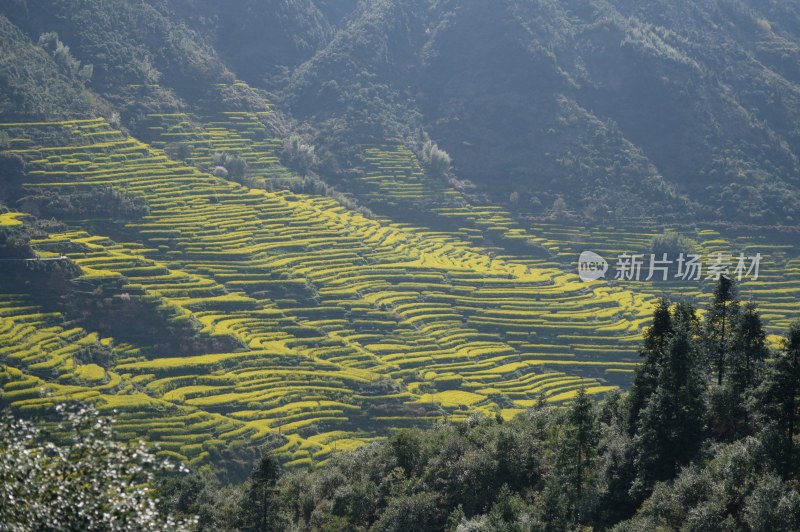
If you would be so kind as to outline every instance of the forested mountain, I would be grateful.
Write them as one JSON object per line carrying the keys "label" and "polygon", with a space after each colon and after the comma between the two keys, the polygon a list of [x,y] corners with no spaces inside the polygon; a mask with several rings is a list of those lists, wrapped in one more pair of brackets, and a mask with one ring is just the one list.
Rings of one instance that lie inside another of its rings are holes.
{"label": "forested mountain", "polygon": [[[800,135],[796,127],[800,111],[797,8],[784,2],[713,1],[701,4],[672,0],[658,3],[587,1],[439,1],[277,2],[248,0],[232,6],[201,0],[116,2],[4,0],[1,12],[35,44],[43,33],[54,32],[76,60],[94,67],[86,86],[113,104],[134,132],[141,114],[221,104],[207,89],[238,77],[279,97],[282,111],[307,124],[320,152],[329,155],[325,172],[329,180],[346,179],[336,161],[353,166],[354,145],[398,141],[419,147],[426,133],[453,157],[455,176],[473,182],[495,202],[510,204],[523,214],[546,215],[560,195],[571,213],[590,220],[638,215],[790,225],[797,220]],[[74,89],[51,92],[73,101],[59,106],[84,111],[86,95]],[[259,98],[250,91],[227,98],[227,106],[245,108]],[[52,111],[52,102],[41,100],[29,111]],[[18,41],[21,35],[7,26],[4,38]],[[19,74],[8,70],[6,83],[19,83]],[[78,72],[60,72],[60,77],[75,78]],[[34,85],[17,90],[36,94]]]}
{"label": "forested mountain", "polygon": [[3,16],[0,21],[3,55],[2,60],[2,99],[0,103],[4,116],[16,114],[24,115],[41,114],[48,114],[52,116],[88,113],[90,108],[83,85],[75,78],[75,74],[57,63],[56,58],[37,46]]}
{"label": "forested mountain", "polygon": [[[500,202],[518,191],[521,209],[538,212],[551,207],[554,196],[564,194],[568,206],[579,213],[602,218],[610,210],[624,209],[631,214],[662,213],[774,223],[796,221],[798,157],[797,17],[790,7],[736,2],[655,2],[517,1],[389,2],[366,2],[336,39],[295,71],[286,92],[292,110],[321,123],[343,120],[354,137],[409,134],[407,128],[423,128],[453,156],[457,175],[490,186],[489,193]],[[368,104],[373,130],[362,127],[364,121],[348,114],[361,112]]]}

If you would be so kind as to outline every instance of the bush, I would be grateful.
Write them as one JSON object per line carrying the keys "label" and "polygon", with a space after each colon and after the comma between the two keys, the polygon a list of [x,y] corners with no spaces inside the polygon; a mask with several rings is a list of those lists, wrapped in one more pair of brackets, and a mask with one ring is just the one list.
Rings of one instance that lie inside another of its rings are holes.
{"label": "bush", "polygon": [[68,191],[70,189],[48,190],[37,188],[29,189],[32,194],[21,198],[19,202],[24,210],[40,217],[53,217],[61,219],[75,219],[99,217],[120,220],[136,220],[149,213],[149,208],[146,202],[139,196],[133,194],[122,188],[112,187],[94,187],[89,190]]}
{"label": "bush", "polygon": [[283,149],[284,159],[285,164],[299,173],[304,177],[310,172],[317,163],[315,148],[310,145],[305,143],[299,135],[292,135],[285,141]]}
{"label": "bush", "polygon": [[424,142],[422,152],[422,158],[423,162],[430,170],[433,174],[440,177],[448,174],[452,165],[452,161],[450,156],[447,152],[440,148],[432,141],[429,139]]}
{"label": "bush", "polygon": [[674,231],[667,230],[663,233],[654,237],[651,242],[649,249],[650,254],[655,254],[657,259],[660,259],[665,252],[669,260],[675,260],[682,254],[687,255],[695,252],[697,245],[695,241],[685,236]]}
{"label": "bush", "polygon": [[[224,152],[214,154],[214,163],[215,167],[214,172],[219,177],[229,177],[238,182],[244,182],[249,174],[249,168],[247,163],[243,158],[238,155]],[[224,175],[219,175],[216,170],[220,169],[224,171]]]}
{"label": "bush", "polygon": [[57,33],[53,32],[47,32],[39,36],[38,45],[48,51],[53,57],[56,63],[68,74],[76,77],[85,83],[91,80],[93,72],[93,64],[87,64],[81,67],[81,61],[77,60],[72,54],[69,47],[65,45],[59,38]]}
{"label": "bush", "polygon": [[18,193],[21,185],[26,173],[26,163],[20,155],[6,152],[0,152],[0,199],[8,200],[15,197]]}

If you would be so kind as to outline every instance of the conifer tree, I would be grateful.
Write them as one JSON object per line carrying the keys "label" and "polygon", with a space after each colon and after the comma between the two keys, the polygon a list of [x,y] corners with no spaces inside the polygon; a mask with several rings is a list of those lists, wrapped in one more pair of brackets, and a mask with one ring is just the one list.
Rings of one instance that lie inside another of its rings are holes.
{"label": "conifer tree", "polygon": [[769,353],[766,340],[766,334],[760,314],[755,304],[751,302],[744,305],[737,324],[732,332],[732,343],[729,379],[734,390],[740,396],[757,386],[763,370],[763,365]]}
{"label": "conifer tree", "polygon": [[256,465],[251,473],[244,502],[246,506],[241,509],[241,518],[240,529],[246,531],[256,531],[263,532],[277,530],[283,530],[279,522],[274,499],[275,486],[280,475],[280,469],[276,460],[271,455],[264,455]]}
{"label": "conifer tree", "polygon": [[656,389],[648,399],[639,419],[634,440],[637,457],[637,490],[648,493],[654,482],[672,478],[681,466],[687,464],[699,448],[703,435],[705,407],[705,387],[697,339],[697,321],[694,309],[689,305],[678,303],[672,313],[673,332],[670,336],[664,359],[658,367]]}
{"label": "conifer tree", "polygon": [[658,375],[673,328],[669,302],[663,298],[657,301],[653,318],[653,324],[647,328],[644,334],[644,343],[639,355],[643,358],[642,364],[637,368],[634,381],[629,393],[628,401],[627,424],[629,435],[634,436],[641,411],[656,388]]}
{"label": "conifer tree", "polygon": [[575,522],[581,523],[581,517],[579,508],[582,501],[585,478],[585,472],[588,466],[596,438],[594,404],[586,393],[585,388],[581,387],[578,392],[569,414],[569,422],[571,429],[572,443],[575,455],[574,483],[575,489]]}
{"label": "conifer tree", "polygon": [[739,310],[739,303],[737,299],[737,291],[733,280],[723,275],[719,279],[714,291],[712,303],[708,309],[705,318],[705,326],[707,349],[710,359],[710,365],[717,378],[717,384],[722,385],[726,367],[728,363],[727,356],[731,348],[731,331],[734,327]]}
{"label": "conifer tree", "polygon": [[775,464],[785,479],[797,472],[797,466],[793,463],[795,459],[794,438],[798,424],[798,407],[800,407],[800,321],[796,321],[791,326],[783,343],[783,347],[768,371],[764,382],[758,391],[759,411],[764,429],[764,438],[771,450],[770,455],[775,457]]}

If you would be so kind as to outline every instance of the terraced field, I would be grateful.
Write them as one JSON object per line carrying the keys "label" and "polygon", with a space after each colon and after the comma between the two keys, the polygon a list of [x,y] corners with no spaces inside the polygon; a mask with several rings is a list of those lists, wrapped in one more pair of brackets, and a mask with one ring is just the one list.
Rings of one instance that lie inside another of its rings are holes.
{"label": "terraced field", "polygon": [[[712,262],[717,255],[737,257],[742,253],[747,257],[762,254],[758,278],[743,276],[739,287],[741,300],[753,300],[758,304],[770,332],[776,335],[783,334],[792,321],[800,318],[800,244],[795,233],[789,231],[765,230],[758,234],[743,231],[702,229],[695,227],[676,227],[675,229],[695,241],[697,245],[695,252],[704,258],[703,263]],[[663,231],[645,225],[634,231],[615,229],[594,229],[551,224],[536,224],[528,230],[537,237],[540,245],[550,250],[554,258],[565,270],[576,271],[578,257],[582,251],[591,250],[606,258],[612,268],[618,256],[623,253],[647,253],[653,238]],[[707,270],[701,281],[661,280],[644,281],[626,280],[613,281],[613,274],[608,275],[612,284],[638,293],[668,296],[673,299],[681,298],[702,306],[707,302],[713,290],[713,280],[706,279]],[[731,269],[737,265],[734,259]]]}
{"label": "terraced field", "polygon": [[410,204],[420,207],[434,205],[450,204],[454,205],[463,204],[463,198],[442,179],[438,179],[426,174],[414,155],[409,149],[403,146],[371,146],[364,148],[364,157],[367,169],[366,175],[358,179],[359,188],[363,187],[361,195],[371,203],[385,203],[390,206],[402,206]]}
{"label": "terraced field", "polygon": [[[505,248],[512,247],[528,251],[538,244],[538,239],[527,233],[524,228],[499,206],[474,206],[443,178],[434,177],[425,172],[415,154],[403,145],[362,146],[362,156],[365,169],[364,175],[345,185],[363,203],[395,218],[404,218],[409,212],[414,220],[432,221],[428,226],[444,226],[447,232],[493,253],[503,253]],[[186,163],[206,172],[214,167],[214,155],[226,153],[240,156],[248,165],[250,184],[260,188],[274,188],[276,184],[295,181],[299,178],[279,163],[283,143],[262,123],[269,110],[260,113],[228,112],[213,116],[197,117],[186,114],[153,114],[148,116],[145,128],[148,142],[155,147],[181,153]]]}
{"label": "terraced field", "polygon": [[291,179],[295,177],[279,163],[283,143],[281,139],[274,137],[261,120],[265,116],[269,115],[269,110],[257,113],[241,112],[224,112],[214,116],[204,117],[199,120],[185,113],[170,114],[153,114],[148,116],[144,127],[146,137],[142,139],[150,143],[153,147],[173,151],[183,156],[187,164],[209,171],[214,168],[214,155],[224,153],[240,156],[247,164],[255,184],[264,186],[276,178]]}
{"label": "terraced field", "polygon": [[110,338],[102,338],[76,327],[66,328],[62,315],[46,312],[32,304],[25,295],[1,294],[0,299],[0,385],[0,399],[24,412],[39,413],[43,407],[58,402],[93,401],[102,411],[116,411],[118,435],[123,438],[142,437],[158,441],[162,454],[200,462],[219,452],[223,441],[230,450],[247,444],[256,434],[247,423],[192,407],[162,400],[145,391],[136,376],[121,373],[117,368],[107,369],[95,364],[78,362],[86,350],[113,347],[120,362],[139,354],[131,345],[114,345]]}
{"label": "terraced field", "polygon": [[[569,400],[581,385],[598,394],[627,382],[638,357],[636,349],[655,297],[664,291],[702,301],[707,285],[654,282],[581,282],[574,273],[577,254],[588,248],[610,259],[622,252],[645,252],[656,231],[591,230],[540,224],[525,229],[500,208],[473,206],[450,187],[426,175],[410,150],[395,146],[364,147],[367,169],[359,189],[365,199],[395,198],[396,206],[424,207],[453,228],[445,232],[365,217],[326,197],[263,190],[271,179],[296,177],[279,163],[280,141],[271,137],[258,114],[230,113],[203,119],[181,115],[151,115],[152,146],[124,136],[101,119],[52,123],[2,124],[14,151],[29,160],[28,187],[86,190],[101,186],[122,189],[147,201],[150,213],[139,220],[108,224],[119,241],[78,228],[33,242],[41,258],[67,256],[83,270],[81,281],[102,288],[120,310],[141,300],[157,307],[166,325],[197,332],[205,349],[187,354],[157,340],[139,345],[79,327],[66,316],[41,307],[24,290],[0,295],[0,399],[34,413],[57,400],[86,399],[121,412],[122,435],[144,437],[159,444],[164,452],[198,464],[224,453],[271,441],[288,467],[322,463],[335,451],[375,440],[397,427],[425,424],[444,418],[461,419],[475,411],[512,416],[544,398],[553,403]],[[774,333],[799,316],[800,268],[797,246],[769,237],[760,240],[696,229],[692,234],[705,256],[721,251],[764,254],[760,280],[744,283],[743,294],[758,300]],[[214,152],[236,153],[249,163],[254,189],[209,174]],[[27,219],[18,213],[0,214],[0,226],[17,226]],[[111,353],[104,367],[86,356],[87,350]],[[172,161],[159,147],[172,150],[180,143],[185,162]]]}
{"label": "terraced field", "polygon": [[[652,308],[652,297],[596,283],[587,286],[549,260],[523,261],[477,246],[470,230],[444,233],[363,217],[329,198],[247,188],[167,158],[163,151],[124,136],[100,119],[42,124],[5,124],[0,127],[12,140],[12,150],[29,160],[28,186],[63,190],[113,186],[145,199],[151,210],[143,219],[123,224],[124,243],[77,230],[34,242],[42,254],[63,248],[88,278],[119,277],[128,284],[118,298],[150,298],[166,308],[170,320],[192,322],[208,337],[234,339],[237,349],[181,356],[107,338],[96,338],[113,352],[109,368],[82,363],[66,350],[43,361],[10,356],[43,330],[57,337],[66,318],[55,314],[29,324],[26,312],[42,312],[24,303],[27,294],[6,294],[10,311],[2,316],[2,330],[15,331],[27,325],[29,333],[5,337],[3,397],[17,406],[36,410],[68,393],[124,410],[126,434],[139,434],[198,464],[223,449],[277,439],[282,459],[291,467],[320,463],[336,450],[380,438],[395,427],[428,423],[444,417],[459,419],[475,411],[513,415],[544,397],[553,402],[568,400],[581,385],[598,394],[626,382],[635,362],[639,334]],[[240,134],[241,156],[262,167],[261,177],[288,171],[263,153],[272,149]],[[502,214],[461,205],[457,214],[519,232],[503,222]],[[241,116],[232,114],[231,122],[217,123],[223,130],[192,163],[203,166]],[[93,338],[93,331],[77,330],[74,338]],[[41,361],[48,363],[51,373],[39,374]],[[395,148],[394,153],[407,159],[412,155]],[[28,390],[21,398],[8,392]],[[40,397],[40,387],[53,395]]]}
{"label": "terraced field", "polygon": [[425,225],[443,228],[449,234],[457,237],[468,243],[482,248],[489,253],[502,254],[511,249],[523,255],[534,253],[539,256],[539,239],[528,232],[501,207],[493,205],[473,205],[444,179],[431,176],[425,172],[415,154],[405,146],[365,146],[363,151],[366,173],[353,186],[353,190],[360,200],[380,212],[386,212],[393,218],[406,218]]}

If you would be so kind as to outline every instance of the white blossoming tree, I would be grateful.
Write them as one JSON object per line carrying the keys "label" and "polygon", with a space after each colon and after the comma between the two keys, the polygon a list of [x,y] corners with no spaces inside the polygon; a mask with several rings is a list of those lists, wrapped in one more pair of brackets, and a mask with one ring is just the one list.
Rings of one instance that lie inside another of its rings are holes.
{"label": "white blossoming tree", "polygon": [[7,411],[0,414],[0,531],[58,530],[63,531],[188,531],[193,523],[160,514],[152,490],[155,473],[160,470],[175,470],[176,466],[161,461],[150,452],[143,442],[121,443],[113,440],[112,419],[99,415],[94,407],[81,405],[73,407],[56,406],[56,410],[63,420],[52,433],[38,425],[18,418]]}

